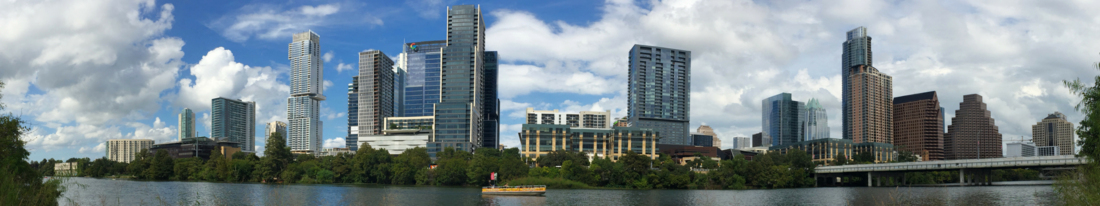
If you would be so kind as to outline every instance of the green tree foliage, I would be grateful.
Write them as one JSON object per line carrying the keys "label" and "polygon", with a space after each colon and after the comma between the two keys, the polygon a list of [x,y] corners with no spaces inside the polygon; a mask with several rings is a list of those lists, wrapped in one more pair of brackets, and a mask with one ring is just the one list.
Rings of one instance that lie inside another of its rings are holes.
{"label": "green tree foliage", "polygon": [[[436,154],[439,159],[437,162],[437,168],[432,171],[436,185],[461,185],[467,182],[467,168],[472,155],[464,151],[458,151],[449,147]],[[488,181],[486,180],[469,180],[472,181]]]}
{"label": "green tree foliage", "polygon": [[872,153],[864,151],[865,152],[859,152],[854,155],[853,156],[852,161],[858,164],[866,164],[873,163],[875,159],[874,155]]}
{"label": "green tree foliage", "polygon": [[[0,205],[58,205],[58,199],[64,190],[59,179],[51,179],[43,181],[43,177],[39,171],[35,170],[27,160],[29,153],[25,148],[25,143],[21,138],[27,129],[20,118],[8,114],[0,116]],[[0,83],[1,89],[4,83]]]}
{"label": "green tree foliage", "polygon": [[585,166],[589,165],[588,157],[583,153],[575,151],[561,150],[556,150],[550,152],[546,155],[541,156],[536,159],[538,166],[543,166],[552,167],[561,166],[564,161],[568,160],[572,160],[575,164],[579,164]]}
{"label": "green tree foliage", "polygon": [[279,177],[281,176],[280,172],[283,171],[292,160],[292,155],[289,149],[286,145],[285,138],[279,133],[275,132],[270,135],[265,145],[264,157],[260,160],[261,164],[257,169],[256,173],[261,182],[276,182],[280,181]]}
{"label": "green tree foliage", "polygon": [[467,184],[474,185],[483,185],[481,186],[489,185],[490,174],[499,170],[500,151],[494,148],[478,148],[474,153],[472,158],[469,162],[469,166],[467,168]]}
{"label": "green tree foliage", "polygon": [[905,151],[898,151],[898,158],[895,160],[898,162],[915,162],[919,159],[916,156],[916,155],[911,152]]}
{"label": "green tree foliage", "polygon": [[201,180],[200,172],[204,169],[203,165],[204,161],[200,158],[181,158],[175,160],[173,180],[184,181],[192,181]]}
{"label": "green tree foliage", "polygon": [[413,149],[408,149],[394,159],[394,164],[391,168],[392,176],[392,184],[398,184],[402,185],[409,184],[416,184],[417,182],[416,177],[419,172],[427,170],[431,163],[431,160],[425,148],[418,147]]}
{"label": "green tree foliage", "polygon": [[[1093,85],[1089,86],[1078,79],[1071,81],[1063,81],[1066,87],[1073,93],[1083,98],[1074,108],[1085,116],[1077,128],[1078,141],[1077,145],[1082,149],[1077,156],[1082,156],[1090,160],[1089,164],[1080,167],[1078,173],[1064,175],[1054,186],[1057,193],[1067,205],[1094,205],[1100,201],[1100,76],[1096,76],[1093,81]],[[1093,63],[1094,69],[1100,70],[1100,63]]]}

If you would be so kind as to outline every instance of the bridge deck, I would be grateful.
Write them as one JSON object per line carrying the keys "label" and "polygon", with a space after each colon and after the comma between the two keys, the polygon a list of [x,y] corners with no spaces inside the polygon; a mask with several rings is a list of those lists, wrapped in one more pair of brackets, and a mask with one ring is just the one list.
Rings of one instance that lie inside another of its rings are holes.
{"label": "bridge deck", "polygon": [[1088,161],[1084,158],[1078,158],[1071,155],[1064,155],[1062,156],[1020,157],[983,159],[961,160],[936,161],[896,163],[874,164],[846,165],[842,166],[823,166],[815,168],[815,173],[821,174],[830,173],[878,172],[905,171],[924,171],[947,170],[968,169],[981,168],[985,169],[1008,168],[1039,167],[1076,166],[1085,164]]}

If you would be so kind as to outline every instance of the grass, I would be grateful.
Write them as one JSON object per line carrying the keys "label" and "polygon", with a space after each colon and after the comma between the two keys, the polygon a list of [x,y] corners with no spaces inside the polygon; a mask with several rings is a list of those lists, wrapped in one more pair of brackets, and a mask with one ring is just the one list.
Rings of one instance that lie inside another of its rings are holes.
{"label": "grass", "polygon": [[546,185],[548,189],[588,189],[592,187],[584,183],[574,181],[561,178],[534,177],[533,177],[525,177],[521,178],[515,179],[507,181],[507,184],[512,186],[521,185]]}

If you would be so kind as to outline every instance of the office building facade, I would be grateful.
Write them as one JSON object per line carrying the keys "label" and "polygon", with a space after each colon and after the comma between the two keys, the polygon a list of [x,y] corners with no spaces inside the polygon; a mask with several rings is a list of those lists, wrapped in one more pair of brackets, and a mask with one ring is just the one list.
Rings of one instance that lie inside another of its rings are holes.
{"label": "office building facade", "polygon": [[401,67],[395,67],[393,71],[393,88],[392,92],[394,97],[390,102],[393,106],[392,113],[394,117],[400,117],[404,116],[404,102],[406,97],[404,89],[406,85],[407,75],[407,71]]}
{"label": "office building facade", "polygon": [[817,99],[810,99],[806,105],[806,116],[804,137],[805,141],[819,139],[829,138],[830,129],[829,131],[827,112]]}
{"label": "office building facade", "polygon": [[772,146],[772,142],[771,137],[766,134],[766,133],[761,132],[752,135],[752,146],[750,147],[768,147]]}
{"label": "office building facade", "polygon": [[285,143],[288,136],[287,125],[285,122],[277,121],[272,121],[274,122],[270,122],[265,125],[265,143],[271,137],[273,133],[279,133]]}
{"label": "office building facade", "polygon": [[386,55],[382,52],[377,50],[359,52],[358,94],[357,109],[358,107],[357,116],[358,137],[381,134],[383,129],[385,129],[384,119],[388,117],[393,117],[394,86],[394,71],[393,73],[394,62]]}
{"label": "office building facade", "polygon": [[797,101],[793,101],[790,93],[782,93],[762,100],[762,124],[763,132],[771,137],[772,145],[783,145],[798,142],[805,140],[805,127],[807,116],[805,104]]}
{"label": "office building facade", "polygon": [[692,140],[691,144],[692,146],[713,147],[718,147],[713,144],[715,139],[714,136],[698,133],[693,133],[691,134]]}
{"label": "office building facade", "polygon": [[482,135],[482,147],[495,148],[500,144],[499,133],[500,112],[498,94],[498,86],[497,82],[498,78],[497,51],[487,51],[483,54],[484,82],[483,86],[484,93],[482,103],[483,124]]}
{"label": "office building facade", "polygon": [[952,124],[948,126],[948,131],[944,136],[944,160],[950,160],[991,158],[997,158],[1002,157],[1002,137],[991,115],[990,111],[986,109],[986,105],[982,100],[982,96],[976,94],[964,95],[964,101],[960,103],[960,109],[955,112],[956,116],[952,118]]}
{"label": "office building facade", "polygon": [[1036,156],[1036,147],[1034,143],[1028,142],[1015,142],[1011,143],[1006,143],[1006,153],[1005,157],[1029,157]]}
{"label": "office building facade", "polygon": [[812,161],[817,162],[822,162],[827,165],[831,165],[837,160],[841,158],[853,159],[853,155],[865,152],[872,154],[874,158],[874,163],[881,163],[893,161],[895,157],[894,152],[894,146],[890,144],[872,142],[860,143],[855,143],[851,140],[845,139],[839,139],[827,138],[825,139],[820,139],[804,141],[791,144],[769,147],[769,152],[777,152],[781,154],[786,154],[791,151],[797,149],[805,152],[811,156]]}
{"label": "office building facade", "polygon": [[697,128],[696,132],[701,134],[708,135],[712,137],[713,137],[713,141],[712,145],[714,145],[714,147],[721,147],[721,141],[717,134],[716,134],[710,126],[706,125],[701,125]]}
{"label": "office building facade", "polygon": [[563,150],[582,152],[594,157],[602,158],[607,157],[616,162],[627,150],[654,159],[658,158],[657,145],[661,138],[654,129],[627,127],[615,127],[611,129],[571,128],[567,125],[543,124],[523,124],[522,129],[518,134],[521,145],[520,150],[522,156],[532,161],[552,151]]}
{"label": "office building facade", "polygon": [[893,134],[893,108],[892,77],[882,73],[870,65],[857,65],[850,68],[846,94],[850,97],[847,110],[849,115],[846,132],[854,143],[874,142],[892,144]]}
{"label": "office building facade", "polygon": [[473,5],[459,5],[448,8],[447,19],[447,45],[442,49],[441,84],[441,93],[440,103],[435,105],[434,116],[436,124],[433,128],[435,137],[428,147],[429,153],[438,152],[447,147],[451,147],[463,151],[473,151],[482,145],[483,113],[484,80],[483,60],[485,39],[483,15],[479,6]]}
{"label": "office building facade", "polygon": [[739,149],[752,147],[752,138],[748,137],[733,137],[731,143],[731,148],[734,149]]}
{"label": "office building facade", "polygon": [[628,92],[628,114],[630,125],[634,127],[653,128],[661,135],[662,144],[690,145],[690,135],[689,131],[690,111],[691,51],[636,44],[631,49],[629,53]]}
{"label": "office building facade", "polygon": [[440,101],[441,75],[441,66],[442,48],[446,46],[446,40],[439,40],[437,41],[429,41],[406,43],[403,48],[403,52],[397,63],[399,68],[405,68],[407,73],[404,89],[403,87],[405,98],[403,104],[404,109],[403,116],[432,116],[434,112],[434,105]]}
{"label": "office building facade", "polygon": [[872,66],[872,60],[871,37],[869,36],[865,27],[859,27],[847,32],[846,40],[843,44],[842,61],[841,72],[843,88],[842,95],[842,139],[854,139],[851,133],[852,130],[849,125],[853,116],[850,111],[851,107],[852,96],[850,84],[851,67],[858,65],[863,65]]}
{"label": "office building facade", "polygon": [[322,133],[323,123],[320,119],[320,102],[326,99],[323,93],[323,64],[319,42],[319,35],[311,31],[293,34],[292,41],[289,45],[288,57],[291,69],[290,95],[287,108],[289,125],[288,145],[293,153],[306,154],[319,154],[322,144]]}
{"label": "office building facade", "polygon": [[359,83],[359,76],[352,76],[352,82],[348,86],[348,109],[347,114],[348,120],[347,135],[345,139],[345,147],[353,151],[356,151],[358,147],[358,143],[357,139],[359,131],[358,123],[359,123],[358,119]]}
{"label": "office building facade", "polygon": [[256,102],[235,100],[220,97],[212,100],[212,120],[211,137],[217,140],[235,142],[239,144],[241,150],[247,152],[255,152],[255,132],[256,124],[255,120],[256,110]]}
{"label": "office building facade", "polygon": [[939,103],[938,96],[935,91],[926,92],[893,98],[893,116],[894,134],[893,143],[898,151],[907,151],[917,155],[920,155],[923,161],[936,160],[943,160],[943,128],[944,120],[942,115],[943,111]]}
{"label": "office building facade", "polygon": [[572,128],[597,128],[610,129],[613,125],[609,122],[611,119],[610,109],[603,112],[589,111],[582,111],[578,113],[569,113],[559,112],[559,110],[535,110],[529,107],[526,111],[526,124],[543,124],[566,125]]}
{"label": "office building facade", "polygon": [[184,108],[179,115],[178,126],[179,131],[177,140],[182,140],[182,139],[196,136],[195,121],[195,114],[188,108]]}
{"label": "office building facade", "polygon": [[1036,124],[1032,126],[1032,138],[1036,145],[1040,147],[1047,146],[1053,146],[1057,147],[1058,151],[1057,155],[1074,155],[1076,146],[1074,140],[1074,125],[1066,119],[1065,115],[1059,112],[1052,113]]}
{"label": "office building facade", "polygon": [[136,154],[140,152],[144,149],[150,149],[154,145],[154,141],[150,139],[110,139],[105,143],[106,157],[108,159],[116,162],[129,163],[135,159]]}

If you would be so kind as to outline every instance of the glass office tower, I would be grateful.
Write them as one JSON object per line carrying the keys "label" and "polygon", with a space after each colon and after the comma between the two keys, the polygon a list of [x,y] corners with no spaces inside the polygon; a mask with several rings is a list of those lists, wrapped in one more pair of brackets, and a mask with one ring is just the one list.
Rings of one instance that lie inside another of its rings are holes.
{"label": "glass office tower", "polygon": [[497,51],[486,51],[484,54],[484,79],[483,118],[483,135],[482,147],[498,148],[500,143],[499,138],[499,121],[500,117],[497,81],[498,76],[497,55]]}
{"label": "glass office tower", "polygon": [[472,151],[482,144],[482,105],[484,77],[483,67],[484,39],[484,24],[480,8],[475,5],[459,5],[448,8],[447,17],[447,45],[442,50],[441,82],[440,103],[435,105],[435,115],[436,124],[433,129],[435,135],[428,144],[429,155],[433,155],[447,147],[452,147],[457,150]]}
{"label": "glass office tower", "polygon": [[212,99],[212,120],[211,137],[217,140],[235,142],[240,144],[240,149],[245,152],[255,152],[255,115],[256,107],[255,102],[228,99],[221,97]]}
{"label": "glass office tower", "polygon": [[434,105],[439,102],[440,88],[440,84],[441,49],[446,46],[446,41],[440,40],[438,41],[427,41],[406,43],[403,48],[403,52],[399,58],[398,67],[405,68],[406,72],[404,91],[403,111],[403,115],[407,117],[420,116],[432,116],[434,112]]}
{"label": "glass office tower", "polygon": [[357,141],[358,133],[358,80],[359,76],[353,76],[352,83],[348,83],[348,111],[347,115],[348,119],[348,133],[345,139],[346,143],[345,144],[346,148],[353,151],[357,151],[358,145]]}
{"label": "glass office tower", "polygon": [[319,153],[322,145],[322,122],[319,115],[320,101],[326,100],[323,94],[323,65],[319,43],[319,35],[311,31],[295,34],[289,46],[288,57],[291,69],[290,78],[291,82],[287,108],[289,124],[289,132],[288,145],[293,153],[310,153],[315,155]]}
{"label": "glass office tower", "polygon": [[762,123],[763,133],[771,137],[772,145],[779,146],[804,141],[804,127],[807,116],[806,107],[803,102],[793,101],[790,93],[782,93],[777,95],[770,97],[762,101]]}
{"label": "glass office tower", "polygon": [[633,127],[657,129],[661,144],[691,145],[691,138],[689,131],[690,107],[691,51],[644,45],[634,45],[629,54],[628,120]]}

